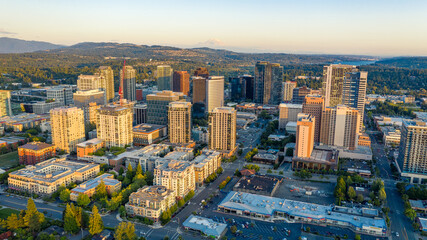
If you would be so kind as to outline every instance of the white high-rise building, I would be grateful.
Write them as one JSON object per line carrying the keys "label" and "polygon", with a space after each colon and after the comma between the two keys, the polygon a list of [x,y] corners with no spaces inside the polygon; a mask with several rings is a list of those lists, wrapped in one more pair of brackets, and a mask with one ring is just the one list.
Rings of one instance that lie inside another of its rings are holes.
{"label": "white high-rise building", "polygon": [[224,77],[222,76],[212,76],[207,79],[206,80],[206,110],[208,113],[212,111],[216,108],[221,107],[224,105]]}

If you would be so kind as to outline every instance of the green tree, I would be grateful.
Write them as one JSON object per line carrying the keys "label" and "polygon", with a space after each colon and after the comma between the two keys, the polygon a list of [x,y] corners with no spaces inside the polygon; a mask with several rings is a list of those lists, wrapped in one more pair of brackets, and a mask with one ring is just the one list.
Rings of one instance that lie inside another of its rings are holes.
{"label": "green tree", "polygon": [[89,197],[85,194],[79,194],[77,200],[77,205],[78,205],[82,207],[87,205],[91,202]]}
{"label": "green tree", "polygon": [[64,189],[60,192],[60,196],[59,197],[61,201],[65,202],[69,202],[70,200],[70,190],[68,189]]}
{"label": "green tree", "polygon": [[102,219],[98,211],[98,208],[94,205],[92,209],[92,214],[90,215],[89,222],[89,233],[92,235],[98,234],[102,231],[104,227]]}
{"label": "green tree", "polygon": [[64,230],[67,232],[75,234],[76,233],[80,230],[81,226],[81,210],[79,210],[71,203],[72,204],[67,204],[66,207],[63,217],[64,225]]}
{"label": "green tree", "polygon": [[237,231],[237,227],[234,225],[230,227],[230,230],[232,234],[235,234]]}
{"label": "green tree", "polygon": [[100,183],[96,186],[95,191],[95,199],[99,200],[100,199],[107,197],[108,193],[107,194],[106,186],[103,180],[101,179]]}
{"label": "green tree", "polygon": [[117,240],[135,240],[137,237],[135,233],[135,228],[133,223],[127,222],[122,222],[116,227],[114,237]]}
{"label": "green tree", "polygon": [[40,231],[43,223],[45,219],[43,213],[38,212],[38,211],[32,198],[29,198],[27,204],[27,208],[25,212],[24,220],[24,224],[28,227],[31,233],[35,233]]}
{"label": "green tree", "polygon": [[133,169],[131,164],[128,164],[128,167],[126,173],[126,178],[131,179],[129,180],[133,179],[133,173],[134,175],[133,170]]}
{"label": "green tree", "polygon": [[358,194],[357,197],[356,201],[360,203],[364,201],[364,198],[362,194]]}
{"label": "green tree", "polygon": [[361,236],[358,234],[355,235],[355,240],[361,240]]}
{"label": "green tree", "polygon": [[7,219],[5,221],[4,227],[8,229],[9,230],[13,231],[24,226],[22,226],[22,221],[20,221],[19,217],[15,214],[14,213],[7,217]]}
{"label": "green tree", "polygon": [[136,175],[141,174],[142,175],[143,174],[141,165],[138,163],[136,171]]}
{"label": "green tree", "polygon": [[349,186],[351,187],[348,188],[347,195],[350,200],[354,200],[356,197],[356,193],[353,187]]}
{"label": "green tree", "polygon": [[409,208],[405,209],[405,212],[404,212],[407,217],[411,219],[411,221],[415,221],[413,220],[415,219],[417,215],[416,216],[416,212],[415,210],[411,208]]}
{"label": "green tree", "polygon": [[125,217],[126,215],[126,210],[124,206],[122,204],[119,208],[119,213],[121,217]]}
{"label": "green tree", "polygon": [[379,197],[380,200],[384,202],[386,199],[386,193],[384,187],[382,187],[379,191],[378,193]]}

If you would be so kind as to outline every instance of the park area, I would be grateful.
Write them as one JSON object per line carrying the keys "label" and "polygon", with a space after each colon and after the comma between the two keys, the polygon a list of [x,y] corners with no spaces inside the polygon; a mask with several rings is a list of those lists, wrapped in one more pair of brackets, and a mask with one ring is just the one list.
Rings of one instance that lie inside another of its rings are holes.
{"label": "park area", "polygon": [[7,154],[0,155],[0,168],[5,169],[7,169],[18,166],[19,164],[19,158],[18,153],[16,150],[15,152],[5,153]]}

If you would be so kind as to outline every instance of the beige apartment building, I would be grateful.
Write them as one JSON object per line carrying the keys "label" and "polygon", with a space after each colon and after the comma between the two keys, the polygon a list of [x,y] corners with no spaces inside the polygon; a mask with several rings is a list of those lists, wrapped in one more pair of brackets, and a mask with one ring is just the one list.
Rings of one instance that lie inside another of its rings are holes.
{"label": "beige apartment building", "polygon": [[320,139],[321,119],[321,118],[324,107],[324,97],[319,95],[307,95],[304,100],[304,102],[302,106],[302,113],[304,113],[312,115],[315,119],[315,124],[314,141],[319,143]]}
{"label": "beige apartment building", "polygon": [[55,108],[50,111],[52,135],[52,142],[56,148],[69,152],[76,151],[76,145],[81,142],[85,141],[85,133],[84,114],[83,110],[76,107],[61,107],[59,108]]}
{"label": "beige apartment building", "polygon": [[9,188],[20,191],[39,194],[48,195],[53,193],[62,185],[68,186],[71,183],[85,181],[94,177],[99,173],[100,169],[98,164],[78,162],[68,161],[64,158],[60,159],[52,159],[41,162],[33,166],[29,165],[22,169],[13,172],[9,174],[8,183]]}
{"label": "beige apartment building", "polygon": [[328,145],[331,145],[343,147],[353,150],[357,147],[358,137],[359,133],[360,115],[359,111],[357,109],[351,108],[343,105],[339,105],[335,107],[326,107],[323,112],[322,115],[320,143]]}
{"label": "beige apartment building", "polygon": [[282,95],[282,100],[286,102],[290,102],[292,100],[293,96],[293,89],[296,88],[297,84],[296,81],[287,81],[282,83],[283,90]]}
{"label": "beige apartment building", "polygon": [[219,107],[214,109],[209,114],[209,125],[208,129],[209,135],[209,142],[208,140],[209,149],[218,150],[226,150],[231,151],[235,149],[236,145],[236,111],[234,108],[226,107]]}
{"label": "beige apartment building", "polygon": [[174,205],[176,201],[176,195],[174,191],[166,188],[165,186],[144,186],[144,187],[133,193],[129,197],[129,202],[125,205],[126,211],[129,215],[133,216],[137,216],[146,217],[156,222],[160,219],[162,212]]}
{"label": "beige apartment building", "polygon": [[90,104],[89,102],[88,113],[88,121],[92,124],[97,124],[98,120],[98,109],[102,106],[95,102],[91,102]]}
{"label": "beige apartment building", "polygon": [[105,146],[109,148],[114,146],[121,147],[125,147],[126,145],[133,146],[133,133],[132,129],[133,119],[133,102],[128,102],[123,98],[120,103],[113,103],[102,107],[98,109],[97,134],[97,138],[101,139],[105,141]]}
{"label": "beige apartment building", "polygon": [[168,115],[168,119],[169,139],[171,143],[186,143],[190,142],[191,138],[191,132],[192,128],[191,119],[191,108],[192,104],[189,102],[171,102],[169,104]]}
{"label": "beige apartment building", "polygon": [[105,173],[93,179],[88,180],[81,184],[71,190],[70,196],[70,200],[75,201],[77,201],[78,197],[80,194],[84,194],[88,196],[88,197],[92,197],[96,192],[96,188],[101,182],[101,181],[105,183],[106,190],[109,195],[113,194],[115,192],[119,192],[121,188],[122,184],[120,180],[114,179],[114,174]]}
{"label": "beige apartment building", "polygon": [[302,106],[301,104],[297,104],[281,103],[279,106],[279,129],[285,129],[288,122],[296,122],[298,114],[302,112]]}
{"label": "beige apartment building", "polygon": [[98,70],[97,74],[101,76],[101,86],[104,90],[106,93],[106,97],[108,103],[114,99],[114,72],[111,67],[107,66],[100,66]]}
{"label": "beige apartment building", "polygon": [[91,90],[98,89],[102,88],[101,82],[101,76],[97,75],[79,75],[77,81],[77,87],[80,91],[87,90]]}
{"label": "beige apartment building", "polygon": [[217,171],[221,166],[221,159],[222,161],[221,153],[213,150],[204,150],[201,155],[197,156],[192,162],[194,163],[195,179],[196,184],[201,185],[202,185],[205,179],[209,176]]}
{"label": "beige apartment building", "polygon": [[315,126],[316,122],[314,115],[303,113],[298,114],[296,135],[295,156],[299,158],[308,158],[310,157],[314,147]]}
{"label": "beige apartment building", "polygon": [[187,161],[170,160],[165,163],[158,166],[154,169],[154,185],[158,185],[165,186],[166,188],[175,192],[177,197],[183,197],[187,195],[191,190],[195,190],[195,183],[194,168],[193,164]]}

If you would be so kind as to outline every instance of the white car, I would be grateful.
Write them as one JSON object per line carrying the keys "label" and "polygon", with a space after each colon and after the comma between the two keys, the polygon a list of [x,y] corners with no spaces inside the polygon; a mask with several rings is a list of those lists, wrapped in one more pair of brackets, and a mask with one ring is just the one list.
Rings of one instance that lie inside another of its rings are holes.
{"label": "white car", "polygon": [[396,236],[399,237],[399,233],[397,232],[396,231]]}

